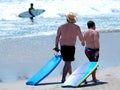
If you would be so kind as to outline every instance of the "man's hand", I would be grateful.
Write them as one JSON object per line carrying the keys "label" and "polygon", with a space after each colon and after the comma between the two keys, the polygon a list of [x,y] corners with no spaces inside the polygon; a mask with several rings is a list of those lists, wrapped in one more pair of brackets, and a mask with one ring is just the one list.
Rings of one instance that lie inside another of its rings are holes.
{"label": "man's hand", "polygon": [[57,52],[61,51],[59,49],[55,47],[55,48],[52,49],[55,50]]}

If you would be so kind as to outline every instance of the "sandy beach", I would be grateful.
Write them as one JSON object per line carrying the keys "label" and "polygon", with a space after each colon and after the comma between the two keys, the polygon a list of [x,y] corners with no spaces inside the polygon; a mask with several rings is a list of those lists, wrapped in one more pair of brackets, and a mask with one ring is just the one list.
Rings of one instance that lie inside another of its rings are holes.
{"label": "sandy beach", "polygon": [[[55,70],[37,86],[30,86],[25,84],[28,79],[39,70],[46,61],[53,56],[54,52],[53,53],[52,49],[54,46],[54,44],[55,36],[42,37],[26,38],[15,39],[1,40],[0,44],[1,46],[0,50],[2,51],[1,58],[1,70],[0,68],[1,73],[0,76],[1,74],[0,90],[70,90],[75,90],[73,89],[82,90],[120,90],[119,85],[120,87],[120,62],[119,64],[120,56],[119,57],[120,49],[119,47],[120,43],[120,33],[118,32],[119,33],[113,32],[115,33],[100,33],[100,43],[101,41],[100,57],[99,62],[100,64],[97,71],[97,76],[100,81],[101,82],[95,83],[90,82],[91,80],[91,75],[88,79],[89,84],[85,85],[84,84],[77,88],[62,88],[61,85],[60,80],[61,82],[61,76],[63,64],[63,62],[61,62]],[[77,42],[76,49],[76,58],[75,63],[74,61],[72,65],[73,67],[73,71],[79,66],[83,63],[88,61],[83,52],[84,48],[79,45],[79,42]],[[12,80],[8,82],[4,81],[7,77],[8,80],[9,78],[12,79]],[[8,65],[7,66],[7,67],[4,66]],[[112,52],[111,50],[112,47]]]}
{"label": "sandy beach", "polygon": [[[74,88],[69,88],[71,87],[66,88],[62,88],[61,86],[60,79],[59,77],[53,78],[47,78],[42,82],[38,85],[37,86],[33,86],[25,85],[25,80],[18,81],[13,83],[0,83],[0,90],[76,90],[74,89],[79,90],[120,90],[120,74],[119,76],[120,72],[120,67],[112,67],[102,70],[98,71],[97,74],[98,77],[100,81],[97,83],[91,83],[93,84],[89,83],[91,84],[88,83],[88,85],[81,85],[80,87]],[[89,77],[88,80],[89,82],[89,79],[92,77]]]}

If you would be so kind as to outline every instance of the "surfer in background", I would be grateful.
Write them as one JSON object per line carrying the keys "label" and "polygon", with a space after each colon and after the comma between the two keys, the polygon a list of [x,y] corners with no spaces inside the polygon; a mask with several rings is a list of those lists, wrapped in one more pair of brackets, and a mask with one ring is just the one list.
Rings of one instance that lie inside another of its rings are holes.
{"label": "surfer in background", "polygon": [[33,3],[30,4],[29,13],[33,16],[31,17],[30,18],[33,23],[33,18],[36,17],[32,14],[31,10],[34,10],[33,5]]}
{"label": "surfer in background", "polygon": [[[100,46],[99,41],[99,33],[100,32],[96,31],[96,27],[94,22],[93,21],[89,21],[87,22],[88,30],[84,33],[85,47],[85,53],[88,58],[90,62],[98,62],[99,54],[99,50]],[[96,69],[92,74],[92,78],[94,82],[97,82],[98,81],[96,77]]]}
{"label": "surfer in background", "polygon": [[56,38],[54,51],[55,49],[58,53],[59,49],[58,45],[60,42],[61,49],[61,53],[63,60],[65,63],[63,69],[63,73],[61,82],[63,82],[61,83],[65,82],[67,74],[67,73],[71,74],[72,72],[71,62],[74,61],[75,57],[74,59],[75,51],[76,38],[78,35],[80,42],[81,40],[81,45],[84,46],[85,42],[84,44],[84,40],[80,27],[77,25],[73,23],[76,23],[77,19],[77,18],[71,11],[67,16],[66,14],[66,18],[67,22],[58,27],[57,35]]}

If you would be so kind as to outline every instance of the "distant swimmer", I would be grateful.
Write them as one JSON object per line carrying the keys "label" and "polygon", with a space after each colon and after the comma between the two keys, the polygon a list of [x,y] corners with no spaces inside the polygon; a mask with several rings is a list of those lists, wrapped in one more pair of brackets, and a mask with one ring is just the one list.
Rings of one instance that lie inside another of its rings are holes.
{"label": "distant swimmer", "polygon": [[33,16],[31,17],[30,18],[32,22],[34,21],[33,18],[36,17],[32,14],[31,10],[34,10],[33,5],[33,3],[30,4],[29,13]]}

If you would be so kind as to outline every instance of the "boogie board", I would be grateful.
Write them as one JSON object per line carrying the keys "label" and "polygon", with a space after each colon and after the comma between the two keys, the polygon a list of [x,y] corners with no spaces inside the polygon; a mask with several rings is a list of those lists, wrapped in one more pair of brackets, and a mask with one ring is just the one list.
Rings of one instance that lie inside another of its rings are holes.
{"label": "boogie board", "polygon": [[[37,16],[43,13],[44,12],[46,11],[43,9],[33,9],[35,10],[31,10],[31,13],[35,16]],[[26,11],[21,13],[18,15],[18,16],[22,18],[29,18],[33,16],[28,12],[30,11]]]}
{"label": "boogie board", "polygon": [[87,63],[86,63],[77,68],[68,78],[62,85],[62,87],[67,87],[68,86],[73,87],[77,87],[81,85],[81,83],[82,83],[86,80],[84,79],[88,79],[87,78],[98,66],[98,62],[89,62]]}
{"label": "boogie board", "polygon": [[62,57],[60,56],[62,55],[56,55],[50,59],[35,75],[32,75],[34,76],[30,78],[26,83],[26,85],[36,85],[46,77],[55,69],[60,62]]}

